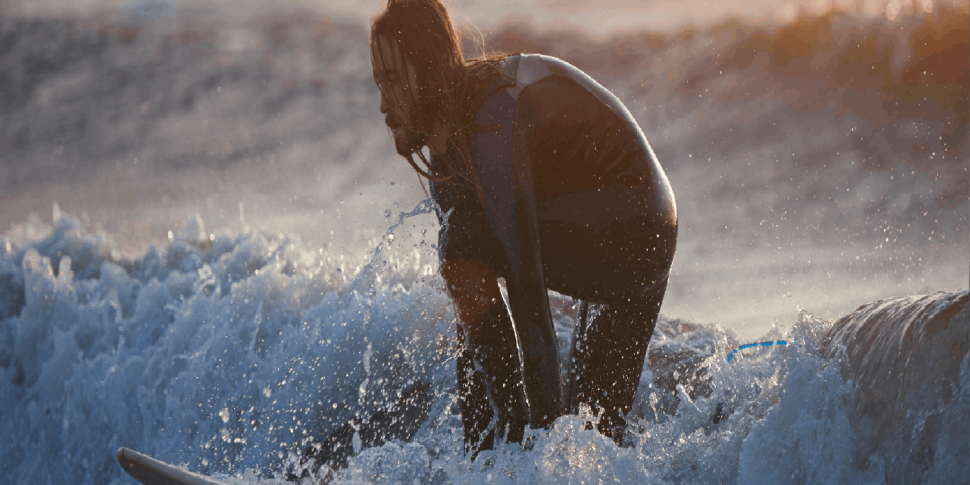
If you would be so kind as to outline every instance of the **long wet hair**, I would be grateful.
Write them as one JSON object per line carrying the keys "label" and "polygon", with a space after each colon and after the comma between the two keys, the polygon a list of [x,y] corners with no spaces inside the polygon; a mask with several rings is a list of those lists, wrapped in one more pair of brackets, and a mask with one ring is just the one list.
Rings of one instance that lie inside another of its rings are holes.
{"label": "long wet hair", "polygon": [[[475,124],[474,116],[485,99],[494,91],[513,84],[503,73],[498,63],[508,55],[494,54],[466,61],[463,56],[460,39],[453,25],[447,8],[438,0],[388,0],[385,9],[372,20],[370,42],[372,55],[381,56],[386,67],[393,54],[384,50],[378,39],[384,38],[399,51],[405,66],[413,67],[417,83],[417,96],[409,102],[414,109],[408,114],[411,125],[426,135],[430,133],[437,119],[442,119],[448,128],[448,144],[457,149],[461,160],[456,162],[445,157],[435,157],[443,163],[431,165],[420,150],[404,157],[418,174],[436,182],[466,183],[472,186],[481,200],[482,192],[477,169],[471,156],[471,134],[495,128]],[[413,158],[416,154],[425,167],[420,166]],[[409,79],[408,72],[402,72],[402,78]],[[411,96],[412,90],[404,89],[405,95]],[[394,97],[393,89],[387,95]]]}

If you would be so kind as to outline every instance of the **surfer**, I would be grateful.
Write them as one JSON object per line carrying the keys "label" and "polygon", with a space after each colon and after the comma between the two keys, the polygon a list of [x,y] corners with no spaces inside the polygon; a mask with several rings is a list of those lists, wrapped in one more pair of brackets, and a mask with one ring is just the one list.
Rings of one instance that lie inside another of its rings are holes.
{"label": "surfer", "polygon": [[[380,107],[397,152],[425,179],[438,206],[440,269],[458,316],[458,379],[466,453],[492,448],[495,438],[521,443],[525,426],[546,427],[559,416],[585,404],[599,416],[598,431],[620,442],[664,294],[676,243],[677,217],[673,192],[661,166],[632,115],[614,95],[576,67],[554,57],[542,55],[493,55],[466,61],[447,9],[437,0],[391,0],[373,20],[370,41],[373,75],[381,94]],[[568,382],[564,393],[558,348],[547,296],[548,288],[589,303],[583,305],[571,355]],[[503,300],[498,281],[503,278],[508,291],[508,307]]]}

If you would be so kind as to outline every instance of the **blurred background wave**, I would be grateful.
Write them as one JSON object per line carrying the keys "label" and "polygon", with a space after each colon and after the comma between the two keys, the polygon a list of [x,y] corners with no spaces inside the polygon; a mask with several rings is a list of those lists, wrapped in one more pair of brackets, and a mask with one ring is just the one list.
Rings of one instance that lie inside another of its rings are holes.
{"label": "blurred background wave", "polygon": [[[717,4],[657,1],[644,7],[620,0],[598,4],[541,0],[515,8],[484,1],[454,2],[456,17],[464,25],[468,51],[534,52],[557,56],[583,69],[618,95],[637,118],[668,174],[677,196],[682,228],[672,280],[662,312],[673,317],[718,323],[750,338],[794,321],[801,308],[833,320],[861,304],[883,297],[966,287],[970,262],[968,143],[970,8],[966,2],[900,1]],[[4,2],[0,9],[0,230],[13,238],[46,227],[60,210],[76,215],[85,227],[108,234],[121,257],[141,255],[151,243],[164,243],[197,213],[215,234],[258,230],[301,239],[307,247],[363,258],[389,224],[384,212],[427,197],[413,172],[394,153],[378,110],[379,96],[369,73],[366,20],[380,8],[340,2],[118,2]]]}

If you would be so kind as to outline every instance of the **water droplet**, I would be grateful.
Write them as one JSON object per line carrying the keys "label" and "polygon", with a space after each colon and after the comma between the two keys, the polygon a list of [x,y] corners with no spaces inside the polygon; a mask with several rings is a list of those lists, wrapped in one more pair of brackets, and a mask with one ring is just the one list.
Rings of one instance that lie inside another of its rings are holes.
{"label": "water droplet", "polygon": [[384,217],[386,218],[390,218],[392,213],[391,210],[387,209],[384,212]]}

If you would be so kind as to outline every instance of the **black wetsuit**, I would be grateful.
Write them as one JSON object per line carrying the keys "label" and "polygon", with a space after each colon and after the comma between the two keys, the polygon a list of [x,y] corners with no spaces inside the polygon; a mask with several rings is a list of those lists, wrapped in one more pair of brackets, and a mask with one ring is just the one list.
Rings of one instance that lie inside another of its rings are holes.
{"label": "black wetsuit", "polygon": [[[660,165],[633,117],[616,97],[577,68],[553,57],[521,54],[503,60],[503,69],[515,86],[500,89],[486,99],[474,118],[480,126],[493,128],[473,135],[471,150],[483,191],[483,203],[470,185],[451,182],[432,183],[432,193],[440,208],[439,256],[443,267],[453,262],[454,270],[442,273],[454,297],[467,278],[487,280],[483,289],[498,288],[492,276],[506,279],[511,317],[500,299],[459,328],[458,378],[462,400],[466,447],[470,452],[491,446],[494,424],[510,440],[521,440],[523,425],[545,426],[564,412],[575,412],[579,403],[589,404],[595,412],[604,412],[599,429],[618,440],[638,383],[648,344],[662,301],[676,244],[677,218],[673,192]],[[591,313],[584,310],[576,332],[567,392],[563,393],[557,344],[547,297],[547,288],[596,305]],[[514,335],[518,334],[523,359],[521,373]],[[453,146],[445,156],[458,157]],[[431,159],[433,168],[442,162]],[[462,166],[456,158],[451,166]]]}

